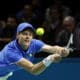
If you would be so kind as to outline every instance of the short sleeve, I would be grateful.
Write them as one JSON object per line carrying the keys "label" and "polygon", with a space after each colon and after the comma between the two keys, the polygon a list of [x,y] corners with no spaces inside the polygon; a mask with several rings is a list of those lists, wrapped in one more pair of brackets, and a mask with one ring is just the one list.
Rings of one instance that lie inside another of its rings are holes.
{"label": "short sleeve", "polygon": [[40,40],[36,40],[35,43],[35,47],[38,53],[40,51],[41,49],[45,44],[44,42]]}
{"label": "short sleeve", "polygon": [[13,63],[17,62],[22,58],[24,57],[17,52],[15,51],[9,51],[6,56],[7,59],[6,59],[8,63]]}

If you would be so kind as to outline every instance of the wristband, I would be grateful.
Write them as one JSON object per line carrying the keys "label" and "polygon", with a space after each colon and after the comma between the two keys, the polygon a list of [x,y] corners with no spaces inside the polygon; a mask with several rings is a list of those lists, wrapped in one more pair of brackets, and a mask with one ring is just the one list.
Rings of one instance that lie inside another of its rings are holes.
{"label": "wristband", "polygon": [[50,66],[50,65],[53,61],[51,59],[51,55],[49,56],[42,61],[43,63],[46,67]]}

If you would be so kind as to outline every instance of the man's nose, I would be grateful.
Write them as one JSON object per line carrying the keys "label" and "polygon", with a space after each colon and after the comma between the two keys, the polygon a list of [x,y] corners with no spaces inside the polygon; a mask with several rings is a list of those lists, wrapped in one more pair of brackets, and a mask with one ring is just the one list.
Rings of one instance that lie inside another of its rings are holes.
{"label": "man's nose", "polygon": [[25,39],[29,39],[29,35],[24,36],[27,38]]}

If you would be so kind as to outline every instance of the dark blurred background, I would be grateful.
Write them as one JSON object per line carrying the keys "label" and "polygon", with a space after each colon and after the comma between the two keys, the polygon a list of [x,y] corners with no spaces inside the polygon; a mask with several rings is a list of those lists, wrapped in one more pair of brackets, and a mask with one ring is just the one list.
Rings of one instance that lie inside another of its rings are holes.
{"label": "dark blurred background", "polygon": [[[37,36],[37,35],[34,37],[42,40],[48,44],[52,45],[56,45],[65,46],[67,45],[70,39],[70,34],[73,34],[74,36],[73,40],[73,44],[72,44],[71,48],[76,48],[78,49],[76,53],[75,51],[74,54],[69,55],[72,56],[76,56],[80,57],[80,41],[79,43],[80,35],[80,11],[79,4],[80,6],[79,0],[0,0],[0,43],[1,47],[0,45],[0,50],[9,42],[15,37],[14,34],[15,34],[17,25],[22,22],[28,22],[32,24],[35,28],[42,27],[45,29],[45,34],[42,36]],[[64,27],[66,31],[66,26],[67,27],[71,27],[69,29],[71,30],[67,30],[67,32],[66,32],[68,35],[69,36],[65,35],[63,36],[64,33],[61,35],[63,38],[64,39],[61,38],[59,39],[60,35],[63,31]],[[74,25],[77,29],[73,28],[77,31],[72,30],[72,28]],[[65,18],[68,17],[68,21],[65,22]],[[77,25],[75,24],[78,23]],[[60,39],[62,39],[62,40],[61,41]],[[63,41],[63,39],[65,40]],[[43,56],[45,56],[44,54]],[[71,46],[71,43],[70,44]]]}
{"label": "dark blurred background", "polygon": [[[8,17],[6,16],[12,13],[14,13],[14,14],[23,8],[23,5],[27,3],[31,3],[32,0],[0,0],[0,18],[3,18]],[[76,12],[80,12],[80,7],[79,9],[80,5],[79,0],[63,0],[61,1],[65,4],[63,5],[66,5],[71,8],[71,9],[73,13],[71,14],[75,15]],[[53,0],[41,0],[42,4],[41,6],[46,7],[47,7],[51,4]]]}

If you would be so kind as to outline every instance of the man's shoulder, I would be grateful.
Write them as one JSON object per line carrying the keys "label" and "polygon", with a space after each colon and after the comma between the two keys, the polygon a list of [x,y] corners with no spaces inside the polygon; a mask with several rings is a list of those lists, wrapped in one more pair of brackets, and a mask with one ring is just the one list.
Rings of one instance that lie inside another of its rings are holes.
{"label": "man's shoulder", "polygon": [[14,40],[10,42],[6,45],[10,47],[11,46],[15,46],[13,45],[17,42]]}
{"label": "man's shoulder", "polygon": [[15,40],[12,41],[5,45],[6,46],[2,49],[5,50],[9,50],[13,49],[11,50],[15,49]]}
{"label": "man's shoulder", "polygon": [[5,46],[1,51],[2,54],[7,56],[8,55],[14,55],[14,53],[19,53],[19,52],[16,48],[14,44],[15,42],[16,41],[12,41],[10,42],[6,45]]}
{"label": "man's shoulder", "polygon": [[36,43],[40,42],[45,43],[41,40],[37,39],[32,39],[32,43]]}
{"label": "man's shoulder", "polygon": [[37,39],[33,39],[31,44],[35,44],[33,45],[37,46],[40,45],[38,46],[42,45],[46,45],[45,44],[42,40]]}

